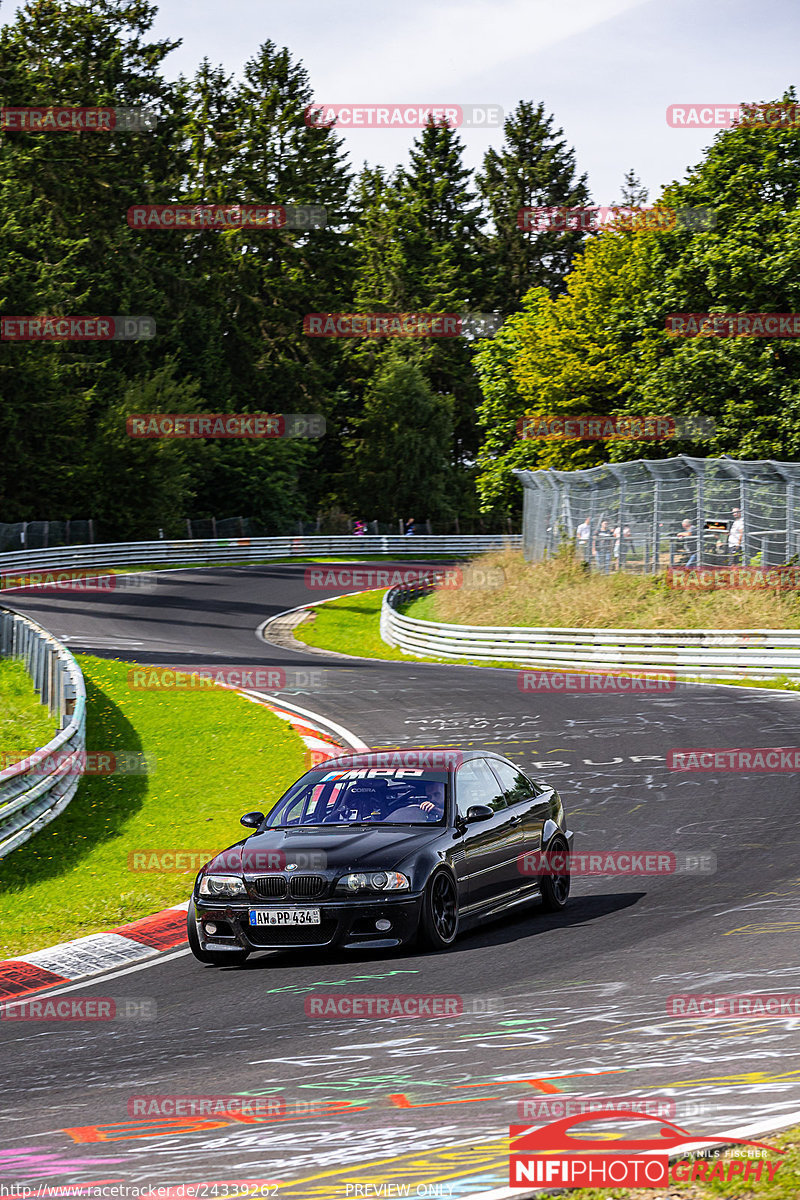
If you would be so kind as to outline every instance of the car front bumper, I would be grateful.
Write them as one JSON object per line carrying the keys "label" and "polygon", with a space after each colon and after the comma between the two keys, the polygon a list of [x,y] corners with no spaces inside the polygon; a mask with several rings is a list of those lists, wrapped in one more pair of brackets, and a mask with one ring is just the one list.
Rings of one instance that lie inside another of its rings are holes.
{"label": "car front bumper", "polygon": [[[411,940],[418,929],[423,899],[422,893],[400,897],[348,898],[298,903],[282,903],[210,901],[206,898],[192,898],[202,950],[217,950],[247,951],[324,947],[351,949],[389,948],[399,946]],[[287,909],[320,909],[321,923],[317,925],[251,926],[249,920],[250,910]],[[389,920],[391,928],[379,931],[376,922]],[[218,927],[214,934],[209,934],[205,927],[210,920]]]}

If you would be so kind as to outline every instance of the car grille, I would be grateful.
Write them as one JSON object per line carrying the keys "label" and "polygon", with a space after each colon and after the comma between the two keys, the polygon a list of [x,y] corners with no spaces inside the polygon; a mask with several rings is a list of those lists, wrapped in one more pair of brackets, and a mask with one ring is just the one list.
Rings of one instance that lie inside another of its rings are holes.
{"label": "car grille", "polygon": [[336,931],[337,921],[333,919],[324,919],[320,925],[308,926],[277,927],[261,926],[247,928],[247,936],[252,943],[271,947],[326,944],[331,941]]}
{"label": "car grille", "polygon": [[289,880],[289,889],[291,897],[301,899],[309,899],[321,897],[327,892],[328,882],[324,876],[306,875],[304,876],[292,876]]}
{"label": "car grille", "polygon": [[302,899],[306,900],[319,898],[327,894],[329,887],[329,882],[324,876],[312,875],[288,876],[276,874],[263,877],[259,877],[249,881],[251,887],[257,896],[267,898],[282,898],[288,896],[294,899]]}
{"label": "car grille", "polygon": [[287,893],[287,881],[285,877],[280,875],[272,875],[270,876],[257,878],[250,880],[250,885],[259,896],[266,897],[284,897]]}

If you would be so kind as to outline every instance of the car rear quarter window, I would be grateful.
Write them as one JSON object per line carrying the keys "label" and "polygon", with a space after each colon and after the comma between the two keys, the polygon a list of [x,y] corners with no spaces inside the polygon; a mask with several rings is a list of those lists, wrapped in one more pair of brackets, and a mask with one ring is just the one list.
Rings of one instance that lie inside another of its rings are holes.
{"label": "car rear quarter window", "polygon": [[534,795],[539,794],[540,790],[524,773],[510,764],[500,760],[492,759],[490,765],[500,781],[507,804],[513,805]]}
{"label": "car rear quarter window", "polygon": [[456,794],[459,815],[465,816],[470,806],[477,804],[489,805],[496,811],[506,807],[506,801],[503,795],[502,789],[490,768],[486,760],[469,760],[459,768],[456,777]]}

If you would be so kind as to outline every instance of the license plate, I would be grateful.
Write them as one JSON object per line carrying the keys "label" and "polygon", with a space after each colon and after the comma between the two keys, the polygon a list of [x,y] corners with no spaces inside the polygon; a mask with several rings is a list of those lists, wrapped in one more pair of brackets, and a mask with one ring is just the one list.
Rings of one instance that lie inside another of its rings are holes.
{"label": "license plate", "polygon": [[320,908],[311,908],[307,909],[250,909],[250,926],[262,925],[279,926],[302,925],[317,925],[321,924]]}

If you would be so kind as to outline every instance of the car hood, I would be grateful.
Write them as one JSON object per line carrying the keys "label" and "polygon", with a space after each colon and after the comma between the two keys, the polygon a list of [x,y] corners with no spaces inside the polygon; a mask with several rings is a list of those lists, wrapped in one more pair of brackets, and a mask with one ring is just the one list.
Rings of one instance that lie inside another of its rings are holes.
{"label": "car hood", "polygon": [[284,871],[293,862],[301,872],[331,869],[337,870],[392,869],[445,832],[445,826],[430,826],[414,828],[384,825],[371,828],[335,827],[330,829],[302,830],[271,830],[256,834],[220,853],[205,866],[204,873],[216,872],[254,874]]}

